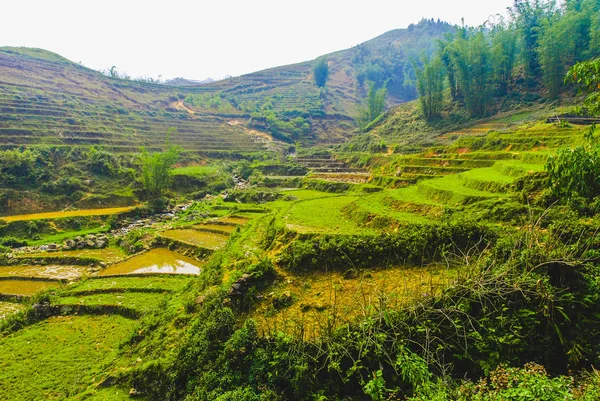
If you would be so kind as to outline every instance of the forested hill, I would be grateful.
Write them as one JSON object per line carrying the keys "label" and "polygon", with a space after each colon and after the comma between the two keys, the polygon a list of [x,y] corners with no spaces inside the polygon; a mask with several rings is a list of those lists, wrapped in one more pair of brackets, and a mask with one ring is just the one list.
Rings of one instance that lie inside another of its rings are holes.
{"label": "forested hill", "polygon": [[377,86],[388,85],[390,105],[416,98],[415,87],[403,81],[408,69],[412,68],[409,60],[434,50],[436,40],[453,29],[449,24],[424,20],[408,28],[391,31],[355,47],[324,56],[329,70],[328,78],[322,88],[316,84],[313,71],[315,61],[280,67],[204,85],[178,87],[122,78],[115,70],[108,76],[73,63],[58,55],[40,49],[0,48],[0,111],[3,117],[0,127],[0,148],[5,149],[25,145],[101,145],[112,151],[131,153],[143,145],[151,149],[160,147],[169,128],[177,130],[172,136],[172,142],[183,144],[189,152],[215,156],[232,152],[251,152],[272,149],[299,140],[307,144],[340,142],[356,130],[354,119],[358,105],[365,96],[369,81]]}

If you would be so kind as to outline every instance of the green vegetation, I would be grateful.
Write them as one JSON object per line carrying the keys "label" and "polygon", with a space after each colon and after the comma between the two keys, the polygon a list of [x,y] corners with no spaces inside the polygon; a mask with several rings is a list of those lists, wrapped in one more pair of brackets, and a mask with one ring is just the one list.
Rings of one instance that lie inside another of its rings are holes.
{"label": "green vegetation", "polygon": [[164,194],[170,183],[173,165],[178,161],[180,150],[172,146],[165,151],[150,154],[147,150],[143,149],[140,156],[141,172],[141,177],[143,186],[146,193],[147,199],[152,200],[160,199]]}
{"label": "green vegetation", "polygon": [[2,350],[1,397],[7,399],[64,399],[80,393],[95,381],[100,379],[105,365],[113,360],[118,352],[118,345],[132,328],[135,322],[119,316],[70,316],[50,318],[50,320],[25,328],[21,331],[3,338],[0,346]]}
{"label": "green vegetation", "polygon": [[385,109],[387,90],[384,88],[376,89],[375,84],[371,83],[369,86],[368,95],[364,103],[359,107],[357,121],[361,130],[364,130],[383,113]]}
{"label": "green vegetation", "polygon": [[426,120],[431,120],[441,116],[443,99],[444,77],[443,65],[439,57],[424,63],[423,69],[415,68],[417,79],[417,89],[419,93],[419,99],[422,112]]}
{"label": "green vegetation", "polygon": [[326,58],[323,57],[316,60],[313,68],[313,72],[316,85],[319,87],[325,87],[327,80],[329,76],[329,66]]}
{"label": "green vegetation", "polygon": [[[550,1],[516,1],[509,19],[471,29],[428,20],[321,59],[198,86],[180,88],[101,76],[44,51],[0,49],[0,110],[10,117],[0,123],[0,202],[7,217],[0,228],[0,398],[99,400],[384,400],[596,400],[600,391],[597,367],[600,363],[600,240],[598,146],[590,131],[597,113],[598,60],[584,61],[598,46],[598,5],[591,0],[569,1],[557,8]],[[573,111],[572,89],[555,80],[576,62],[565,82],[579,84],[587,97],[579,115]],[[359,134],[349,114],[364,96]],[[418,90],[421,99],[384,112],[386,104],[413,98]],[[325,63],[328,75],[319,86],[316,65]],[[168,126],[172,128],[167,149],[161,151]],[[65,77],[81,82],[77,93]],[[154,208],[133,204],[152,199]],[[141,159],[132,154],[143,146]]]}

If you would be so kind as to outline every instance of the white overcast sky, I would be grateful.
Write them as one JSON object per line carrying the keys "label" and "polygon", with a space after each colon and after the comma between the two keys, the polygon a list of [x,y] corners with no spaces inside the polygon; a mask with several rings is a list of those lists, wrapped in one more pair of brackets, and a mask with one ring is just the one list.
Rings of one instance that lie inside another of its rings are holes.
{"label": "white overcast sky", "polygon": [[320,55],[354,46],[392,29],[404,28],[424,17],[441,19],[458,25],[463,17],[467,25],[480,25],[492,15],[505,12],[513,0],[317,0],[288,1],[284,0],[159,1],[115,0],[92,1],[85,0],[5,0],[1,4],[0,46],[24,46],[48,49],[93,69],[107,69],[114,65],[121,71],[135,77],[142,76],[156,78],[160,75],[165,79],[179,77],[192,79],[219,78],[229,75],[235,76],[271,67],[314,59]]}

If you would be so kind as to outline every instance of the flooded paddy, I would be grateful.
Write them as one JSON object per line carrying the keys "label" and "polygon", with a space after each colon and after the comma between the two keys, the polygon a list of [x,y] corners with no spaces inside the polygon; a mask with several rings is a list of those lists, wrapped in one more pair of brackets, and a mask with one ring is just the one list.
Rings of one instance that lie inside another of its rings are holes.
{"label": "flooded paddy", "polygon": [[227,243],[228,236],[209,232],[202,232],[195,230],[176,229],[164,231],[160,235],[164,237],[184,242],[193,245],[213,250],[223,247]]}
{"label": "flooded paddy", "polygon": [[64,280],[76,280],[88,272],[88,268],[84,266],[56,265],[46,265],[42,266],[36,265],[16,265],[12,266],[0,266],[0,277],[42,278],[46,278]]}
{"label": "flooded paddy", "polygon": [[202,263],[191,258],[179,254],[164,248],[156,248],[149,251],[131,258],[127,260],[111,266],[101,272],[98,276],[155,273],[199,275]]}
{"label": "flooded paddy", "polygon": [[23,215],[3,216],[0,219],[6,222],[25,221],[32,220],[55,219],[69,217],[94,216],[109,215],[115,214],[131,210],[135,208],[135,206],[128,207],[109,208],[99,209],[88,209],[71,211],[40,213]]}
{"label": "flooded paddy", "polygon": [[0,280],[0,293],[3,294],[18,295],[29,296],[33,295],[38,292],[52,288],[57,288],[61,286],[60,282],[39,281],[17,280]]}

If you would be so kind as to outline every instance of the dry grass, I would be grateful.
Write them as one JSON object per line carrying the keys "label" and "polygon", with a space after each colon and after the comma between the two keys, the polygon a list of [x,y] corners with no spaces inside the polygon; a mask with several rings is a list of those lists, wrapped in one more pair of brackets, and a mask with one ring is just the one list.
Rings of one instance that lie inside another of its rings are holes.
{"label": "dry grass", "polygon": [[[357,318],[369,316],[384,307],[396,308],[411,300],[435,294],[454,280],[458,272],[441,266],[433,266],[422,268],[394,267],[380,270],[366,270],[358,273],[357,277],[348,279],[341,272],[315,273],[307,275],[285,277],[265,294],[263,299],[249,316],[256,319],[264,334],[268,335],[280,330],[307,339],[315,338],[335,328],[353,321]],[[274,306],[274,300],[281,299],[282,295],[290,295],[295,300],[291,306],[278,309]]]}

